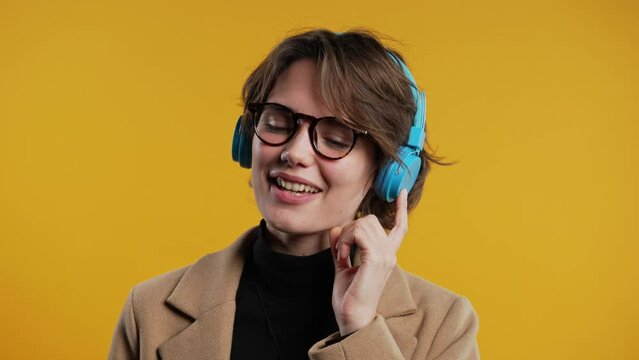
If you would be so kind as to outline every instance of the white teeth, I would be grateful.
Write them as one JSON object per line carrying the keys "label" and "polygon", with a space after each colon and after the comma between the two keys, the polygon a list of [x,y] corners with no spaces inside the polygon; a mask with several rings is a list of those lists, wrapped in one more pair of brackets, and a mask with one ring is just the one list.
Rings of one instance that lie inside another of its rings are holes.
{"label": "white teeth", "polygon": [[281,187],[287,190],[294,192],[299,192],[316,193],[320,190],[316,188],[309,185],[297,183],[286,181],[279,177],[277,177],[276,180],[277,184]]}

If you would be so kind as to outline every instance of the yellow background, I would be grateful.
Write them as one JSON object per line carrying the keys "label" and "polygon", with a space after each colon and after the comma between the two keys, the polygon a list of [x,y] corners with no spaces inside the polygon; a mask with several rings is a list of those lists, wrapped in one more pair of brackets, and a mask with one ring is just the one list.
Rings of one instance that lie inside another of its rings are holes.
{"label": "yellow background", "polygon": [[410,230],[398,255],[402,267],[470,298],[480,317],[479,346],[484,359],[638,359],[639,225],[639,117],[639,7],[635,1],[347,1],[172,1],[36,1],[0,0],[0,226],[1,254],[0,359],[105,359],[112,332],[129,289],[140,281],[196,261],[200,256],[224,247],[260,219],[247,184],[249,173],[230,160],[231,133],[240,110],[240,88],[250,71],[289,30],[320,25],[338,31],[364,25],[396,38],[419,84],[427,90],[429,140],[444,155],[460,164],[431,172],[422,202],[410,218]]}

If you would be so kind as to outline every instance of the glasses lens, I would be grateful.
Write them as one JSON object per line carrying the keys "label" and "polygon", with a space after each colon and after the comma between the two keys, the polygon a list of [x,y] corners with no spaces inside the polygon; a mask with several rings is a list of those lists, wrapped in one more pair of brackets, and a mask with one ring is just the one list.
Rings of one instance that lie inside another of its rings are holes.
{"label": "glasses lens", "polygon": [[347,155],[353,146],[355,138],[354,131],[350,128],[336,120],[326,119],[318,122],[315,128],[314,136],[313,138],[315,147],[320,153],[326,157],[334,159],[341,158]]}
{"label": "glasses lens", "polygon": [[259,137],[265,142],[274,145],[285,143],[294,129],[294,122],[292,114],[287,110],[277,106],[267,104],[256,114],[258,118],[256,126],[256,131]]}

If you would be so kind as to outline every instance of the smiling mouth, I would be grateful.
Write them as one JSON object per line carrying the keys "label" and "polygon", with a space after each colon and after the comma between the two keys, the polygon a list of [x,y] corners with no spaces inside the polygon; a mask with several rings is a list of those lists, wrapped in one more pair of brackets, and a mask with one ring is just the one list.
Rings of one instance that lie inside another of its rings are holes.
{"label": "smiling mouth", "polygon": [[309,185],[288,181],[285,180],[280,177],[276,177],[274,178],[270,178],[272,184],[283,190],[285,190],[299,195],[306,194],[312,194],[320,192],[321,190],[315,187]]}

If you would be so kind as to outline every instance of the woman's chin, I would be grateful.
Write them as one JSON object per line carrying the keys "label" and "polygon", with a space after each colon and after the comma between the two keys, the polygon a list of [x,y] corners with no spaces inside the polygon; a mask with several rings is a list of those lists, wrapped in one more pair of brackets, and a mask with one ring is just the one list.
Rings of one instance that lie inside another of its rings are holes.
{"label": "woman's chin", "polygon": [[322,230],[319,228],[315,225],[309,222],[307,218],[296,217],[284,219],[274,218],[269,218],[265,217],[265,220],[268,226],[269,230],[276,232],[294,235],[297,234],[308,234],[317,232]]}
{"label": "woman's chin", "polygon": [[343,226],[353,220],[352,219],[340,218],[332,218],[326,214],[320,214],[315,211],[305,211],[301,209],[294,211],[288,209],[284,211],[277,209],[279,211],[263,211],[262,215],[267,224],[270,231],[274,233],[278,233],[294,235],[307,235],[325,232],[336,226]]}

